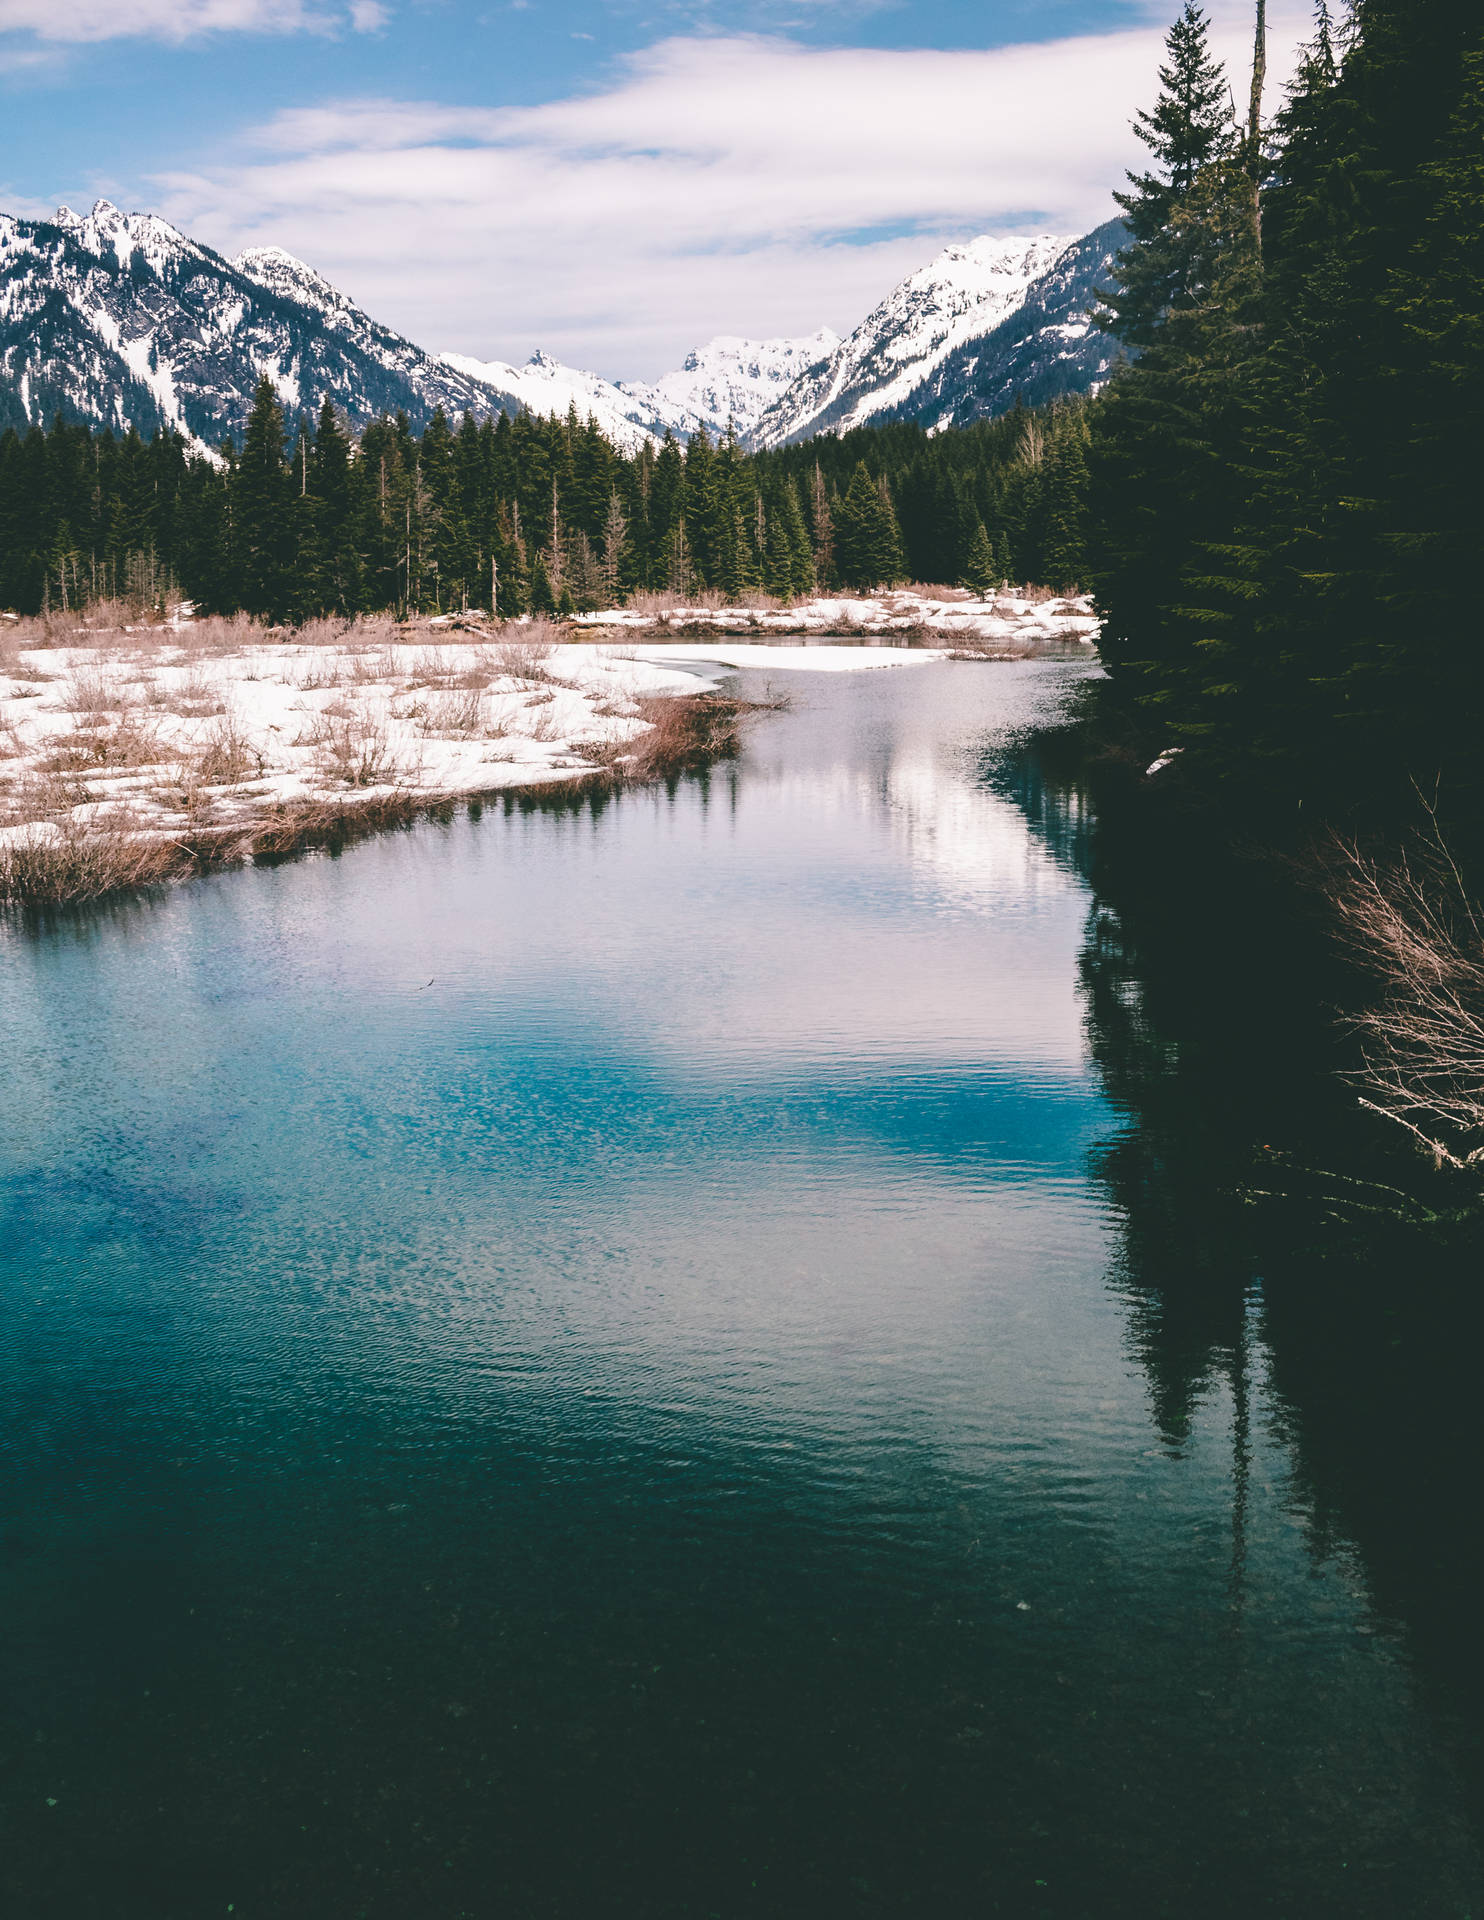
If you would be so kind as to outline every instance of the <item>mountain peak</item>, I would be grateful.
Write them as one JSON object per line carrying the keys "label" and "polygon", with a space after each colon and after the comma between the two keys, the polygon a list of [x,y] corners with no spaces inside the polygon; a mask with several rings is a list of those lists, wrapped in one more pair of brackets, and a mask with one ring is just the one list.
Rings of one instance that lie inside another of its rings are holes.
{"label": "mountain peak", "polygon": [[1051,269],[1072,242],[1060,236],[983,236],[952,244],[893,288],[848,338],[814,356],[815,362],[759,420],[751,437],[755,445],[775,445],[825,431],[839,433],[892,411],[963,341],[986,334],[1024,304],[1030,288]]}
{"label": "mountain peak", "polygon": [[270,246],[245,249],[232,260],[231,264],[243,272],[255,267],[266,268],[280,268],[317,280],[323,278],[302,260],[280,247]]}
{"label": "mountain peak", "polygon": [[229,263],[240,273],[271,291],[312,305],[327,314],[354,311],[353,303],[318,272],[296,256],[275,245],[245,249]]}
{"label": "mountain peak", "polygon": [[844,342],[829,328],[786,339],[717,334],[653,383],[615,383],[537,350],[523,367],[428,353],[371,318],[309,265],[277,244],[247,248],[229,264],[154,214],[126,213],[101,197],[86,216],[60,205],[54,222],[0,217],[0,426],[28,426],[60,409],[114,429],[174,427],[208,448],[243,430],[258,381],[267,374],[289,412],[315,412],[326,398],[358,424],[401,409],[420,422],[434,413],[513,411],[593,417],[614,442],[631,452],[668,434],[721,436],[731,423],[753,445],[768,446],[873,420],[910,417],[934,428],[1003,410],[1018,392],[1045,396],[1087,389],[1106,376],[1113,345],[1089,328],[1089,312],[1118,242],[1116,222],[1070,246],[1055,236],[979,236],[951,245],[891,291]]}

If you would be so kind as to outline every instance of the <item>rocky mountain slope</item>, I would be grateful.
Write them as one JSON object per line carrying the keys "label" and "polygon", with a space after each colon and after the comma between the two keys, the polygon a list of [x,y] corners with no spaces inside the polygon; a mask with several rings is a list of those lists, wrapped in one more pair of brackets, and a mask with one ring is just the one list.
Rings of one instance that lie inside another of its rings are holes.
{"label": "rocky mountain slope", "polygon": [[651,386],[623,386],[622,391],[643,398],[655,423],[669,426],[686,438],[700,425],[715,439],[734,424],[739,435],[749,432],[769,407],[791,388],[797,379],[839,347],[841,338],[827,327],[809,336],[758,341],[723,335],[687,356],[681,368],[663,376]]}
{"label": "rocky mountain slope", "polygon": [[672,432],[685,441],[702,426],[715,438],[733,423],[747,445],[768,446],[884,419],[918,419],[935,428],[1004,411],[1018,393],[1032,402],[1093,385],[1107,374],[1115,349],[1088,325],[1088,309],[1123,232],[1115,221],[1080,240],[980,238],[949,249],[897,286],[844,341],[827,329],[803,338],[756,341],[720,335],[654,383],[613,383],[539,353],[523,366],[426,351],[375,321],[312,269],[278,248],[253,249],[229,261],[153,215],[126,215],[102,200],[86,218],[62,207],[50,223],[0,216],[0,427],[25,428],[61,412],[100,426],[151,433],[167,425],[209,447],[243,431],[257,381],[267,373],[289,414],[316,411],[327,396],[357,424],[400,408],[420,427],[440,405],[452,416],[498,410],[589,415],[626,451]]}
{"label": "rocky mountain slope", "polygon": [[656,420],[644,389],[621,388],[593,373],[568,366],[540,350],[521,367],[499,361],[484,361],[452,353],[439,356],[449,370],[510,396],[516,406],[538,415],[565,414],[574,404],[580,419],[594,418],[607,438],[629,453],[641,444],[662,436],[667,423]]}
{"label": "rocky mountain slope", "polygon": [[128,215],[102,200],[86,218],[61,207],[53,222],[32,222],[0,215],[0,429],[49,420],[56,411],[120,430],[132,425],[146,435],[168,425],[209,446],[244,427],[256,382],[266,372],[289,409],[316,409],[327,395],[357,423],[401,407],[420,423],[440,404],[454,414],[517,405],[515,398],[473,379],[370,319],[313,271],[277,249],[257,250],[229,262],[153,215]]}
{"label": "rocky mountain slope", "polygon": [[897,285],[826,360],[805,374],[762,416],[748,438],[753,445],[763,447],[799,440],[826,431],[839,433],[883,415],[891,416],[957,347],[988,332],[1021,307],[1030,289],[1068,247],[1068,239],[1044,236],[1029,240],[981,238],[943,250],[933,261]]}
{"label": "rocky mountain slope", "polygon": [[1089,318],[1098,288],[1108,283],[1115,254],[1126,241],[1126,229],[1116,219],[1071,244],[1028,290],[1021,306],[987,333],[964,341],[939,360],[909,392],[879,418],[919,419],[931,429],[964,425],[1005,412],[1019,396],[1027,405],[1040,405],[1065,393],[1090,391],[1107,378],[1119,350],[1116,341],[1093,328]]}

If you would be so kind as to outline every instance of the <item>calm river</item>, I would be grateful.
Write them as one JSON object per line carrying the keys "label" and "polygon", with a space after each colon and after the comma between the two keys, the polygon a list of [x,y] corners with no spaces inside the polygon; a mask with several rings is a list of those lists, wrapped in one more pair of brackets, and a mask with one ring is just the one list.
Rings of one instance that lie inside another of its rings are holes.
{"label": "calm river", "polygon": [[0,1870],[13,1920],[347,1920],[639,1916],[1478,1916],[1474,1630],[1464,1572],[1478,1526],[1471,1386],[1445,1277],[1306,1254],[1317,1198],[1267,1267],[1245,1250],[1220,1171],[1232,1135],[1282,1133],[1324,1098],[1260,1069],[1235,1006],[1160,981],[1099,893],[1088,804],[1046,772],[1031,734],[1076,695],[1076,666],[946,664],[774,677],[795,703],[754,723],[741,759],[677,786],[574,811],[485,809],[324,857],[235,873],[0,940],[0,1523]]}

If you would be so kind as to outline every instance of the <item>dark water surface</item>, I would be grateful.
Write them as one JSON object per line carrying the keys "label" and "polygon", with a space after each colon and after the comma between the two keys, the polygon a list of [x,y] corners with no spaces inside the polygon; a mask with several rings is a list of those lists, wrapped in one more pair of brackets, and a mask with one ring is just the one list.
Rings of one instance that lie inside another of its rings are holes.
{"label": "dark water surface", "polygon": [[1303,1103],[1244,1083],[1243,1047],[1162,1032],[1146,978],[1089,880],[1087,803],[1045,781],[1014,736],[1057,713],[1078,672],[1037,662],[789,676],[795,709],[757,723],[739,764],[593,811],[488,811],[277,869],[233,873],[1,944],[0,1230],[0,1868],[13,1916],[186,1916],[1021,1915],[1465,1915],[1481,1911],[1464,1664],[1476,1594],[1460,1595],[1460,1539],[1478,1527],[1472,1417],[1445,1297],[1417,1270],[1346,1282],[1299,1251],[1275,1280],[1237,1243],[1213,1163],[1231,1111]]}

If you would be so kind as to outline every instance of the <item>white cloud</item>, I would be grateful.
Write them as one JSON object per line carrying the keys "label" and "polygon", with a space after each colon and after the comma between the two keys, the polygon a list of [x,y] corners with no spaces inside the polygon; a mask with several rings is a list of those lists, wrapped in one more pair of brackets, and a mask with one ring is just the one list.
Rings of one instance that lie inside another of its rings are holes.
{"label": "white cloud", "polygon": [[[1113,213],[1109,192],[1138,153],[1127,122],[1152,91],[1163,35],[1145,29],[981,52],[813,48],[762,37],[670,38],[629,59],[605,89],[531,107],[483,109],[361,99],[284,113],[259,132],[257,150],[234,167],[161,179],[168,216],[223,250],[276,242],[307,258],[378,316],[424,344],[486,356],[521,357],[538,345],[614,377],[650,377],[716,331],[764,334],[852,327],[891,283],[949,240],[980,232],[1082,232]],[[1218,36],[1238,76],[1248,53],[1244,26]]]}
{"label": "white cloud", "polygon": [[306,0],[0,0],[0,32],[29,31],[46,42],[92,42],[121,37],[149,37],[176,42],[214,32],[248,31],[270,33],[305,31],[332,32],[349,23],[358,31],[371,31],[385,23],[386,9],[375,0],[353,0],[349,7]]}

